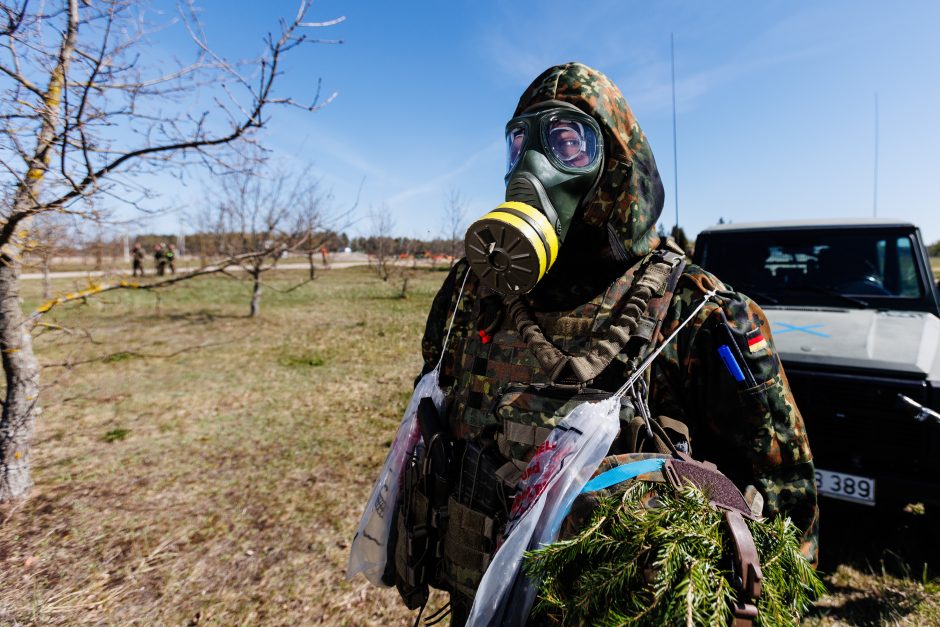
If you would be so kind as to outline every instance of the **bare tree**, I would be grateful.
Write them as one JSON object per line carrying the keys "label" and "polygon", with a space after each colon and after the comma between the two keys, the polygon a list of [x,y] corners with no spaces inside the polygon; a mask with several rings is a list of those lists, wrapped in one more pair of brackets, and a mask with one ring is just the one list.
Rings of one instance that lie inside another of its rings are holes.
{"label": "bare tree", "polygon": [[140,176],[170,167],[203,166],[215,171],[224,170],[237,145],[255,140],[275,104],[314,110],[321,105],[318,93],[305,105],[274,92],[285,55],[306,40],[305,27],[330,25],[342,19],[319,23],[305,22],[309,4],[303,0],[295,17],[281,22],[280,34],[266,37],[264,54],[252,60],[232,62],[213,52],[189,4],[182,4],[177,24],[187,28],[196,52],[192,62],[162,67],[148,50],[149,39],[157,28],[144,8],[131,0],[51,0],[31,4],[26,0],[0,3],[0,187],[4,198],[0,208],[0,349],[6,384],[0,427],[0,502],[24,497],[30,488],[29,441],[39,409],[39,370],[32,346],[31,327],[20,307],[18,278],[33,219],[52,212],[84,216],[93,215],[92,197],[139,206],[154,193],[140,184]]}
{"label": "bare tree", "polygon": [[38,261],[39,268],[43,276],[43,299],[52,299],[52,287],[50,274],[52,259],[68,242],[71,231],[71,225],[68,217],[57,213],[50,212],[40,214],[35,217],[31,226],[29,239],[23,251],[33,260]]}
{"label": "bare tree", "polygon": [[[318,254],[321,256],[323,268],[329,268],[328,246],[340,244],[340,235],[336,232],[349,227],[353,221],[353,216],[357,209],[366,178],[362,178],[355,199],[351,206],[342,211],[328,215],[324,213],[317,213],[314,220],[309,221],[306,227],[309,235],[305,243],[297,250],[306,256],[308,263],[308,278],[311,282],[317,278],[315,261]],[[327,193],[322,196],[322,206],[329,207],[332,203],[332,193]]]}
{"label": "bare tree", "polygon": [[445,218],[446,236],[450,239],[451,249],[451,264],[455,263],[458,258],[462,256],[466,221],[467,203],[457,188],[452,186],[448,191],[445,202]]}
{"label": "bare tree", "polygon": [[378,208],[372,208],[369,215],[371,229],[370,238],[372,242],[371,250],[366,251],[374,258],[375,264],[374,268],[377,274],[383,281],[387,282],[392,274],[395,253],[394,244],[391,235],[395,225],[394,221],[386,204],[382,203]]}
{"label": "bare tree", "polygon": [[215,243],[214,248],[222,263],[228,266],[239,265],[252,282],[252,292],[249,315],[253,317],[259,315],[264,274],[275,268],[280,260],[291,252],[308,249],[317,250],[329,236],[329,227],[337,220],[329,211],[328,204],[329,196],[321,191],[319,183],[308,168],[293,174],[281,168],[260,169],[247,166],[221,176],[215,202],[206,204],[200,220],[200,229],[212,234]]}
{"label": "bare tree", "polygon": [[[371,226],[371,234],[366,240],[366,249],[377,276],[385,282],[395,279],[401,281],[400,288],[398,294],[399,298],[407,298],[410,284],[416,273],[416,263],[413,250],[415,241],[407,238],[396,238],[392,236],[395,227],[395,223],[387,206],[385,202],[377,208],[373,208],[369,215]],[[413,258],[411,263],[407,262],[408,257]]]}

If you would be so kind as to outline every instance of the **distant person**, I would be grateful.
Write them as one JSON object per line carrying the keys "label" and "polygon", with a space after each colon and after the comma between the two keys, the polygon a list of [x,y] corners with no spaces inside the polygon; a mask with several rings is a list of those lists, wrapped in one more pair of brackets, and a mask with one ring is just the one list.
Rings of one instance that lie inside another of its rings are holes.
{"label": "distant person", "polygon": [[328,266],[328,251],[326,247],[327,246],[321,246],[320,251],[322,258],[322,262],[324,266]]}
{"label": "distant person", "polygon": [[169,269],[171,274],[175,276],[175,248],[173,244],[169,244],[166,249],[164,253],[164,257],[166,264]]}
{"label": "distant person", "polygon": [[159,243],[155,245],[154,252],[154,257],[156,272],[157,276],[164,276],[166,268],[166,257],[163,243]]}
{"label": "distant person", "polygon": [[134,244],[132,251],[132,276],[136,277],[139,276],[143,277],[145,275],[143,263],[145,255],[144,250],[139,242]]}

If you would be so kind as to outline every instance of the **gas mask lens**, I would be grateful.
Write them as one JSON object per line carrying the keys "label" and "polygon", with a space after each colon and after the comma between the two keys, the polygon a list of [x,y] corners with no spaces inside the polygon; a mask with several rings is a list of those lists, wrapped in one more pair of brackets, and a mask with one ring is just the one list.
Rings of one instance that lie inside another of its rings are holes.
{"label": "gas mask lens", "polygon": [[[557,168],[563,171],[584,171],[594,167],[602,150],[602,143],[599,137],[600,130],[590,118],[555,109],[550,111],[522,115],[511,122],[506,132],[506,168],[507,176],[517,166],[525,150],[534,150],[543,154],[550,159]],[[538,141],[532,142],[529,136],[531,132]]]}
{"label": "gas mask lens", "polygon": [[598,155],[598,144],[595,129],[588,125],[578,121],[561,118],[557,118],[548,122],[545,128],[546,144],[552,154],[560,163],[563,167],[575,169],[587,168],[593,165]]}
{"label": "gas mask lens", "polygon": [[525,141],[526,132],[524,125],[509,129],[506,136],[507,146],[507,173],[513,169],[521,156]]}

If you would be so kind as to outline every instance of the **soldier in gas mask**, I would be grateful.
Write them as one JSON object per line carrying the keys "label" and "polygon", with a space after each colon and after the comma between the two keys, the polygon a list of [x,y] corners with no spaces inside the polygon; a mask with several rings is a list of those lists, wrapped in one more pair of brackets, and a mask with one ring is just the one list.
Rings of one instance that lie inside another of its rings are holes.
{"label": "soldier in gas mask", "polygon": [[[398,586],[410,606],[423,602],[426,583],[451,591],[452,624],[464,624],[477,586],[498,543],[518,478],[535,450],[573,402],[607,394],[621,386],[647,354],[682,324],[710,289],[718,292],[662,351],[621,409],[621,430],[610,454],[663,450],[663,438],[672,446],[713,462],[743,490],[763,497],[763,516],[788,515],[804,533],[804,554],[816,559],[817,511],[813,462],[804,427],[773,345],[769,325],[760,307],[701,268],[688,264],[680,248],[656,236],[655,223],[663,207],[664,191],[649,145],[619,89],[604,75],[581,64],[571,63],[549,68],[527,88],[506,128],[507,156],[506,201],[471,225],[466,236],[466,261],[456,264],[434,301],[422,343],[426,372],[433,368],[444,348],[440,382],[447,396],[441,423],[449,440],[447,497],[438,496],[432,516],[406,517],[398,529]],[[454,326],[445,347],[444,338],[452,313]],[[401,548],[421,545],[420,556]],[[406,492],[404,508],[414,507]]]}

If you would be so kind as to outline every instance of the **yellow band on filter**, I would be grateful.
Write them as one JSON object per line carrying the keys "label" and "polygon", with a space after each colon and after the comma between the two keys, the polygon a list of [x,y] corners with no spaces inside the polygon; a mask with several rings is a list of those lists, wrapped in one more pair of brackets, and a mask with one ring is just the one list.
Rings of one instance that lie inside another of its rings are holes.
{"label": "yellow band on filter", "polygon": [[559,245],[555,230],[545,215],[535,208],[528,204],[516,201],[508,201],[498,206],[494,211],[505,208],[512,209],[522,212],[538,224],[548,246],[549,257],[548,266],[551,267],[557,257]]}
{"label": "yellow band on filter", "polygon": [[541,239],[530,224],[518,216],[502,211],[495,210],[483,216],[481,220],[488,219],[505,223],[513,227],[531,243],[535,251],[539,261],[539,268],[538,281],[542,278],[547,270],[546,253],[545,246]]}

